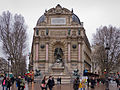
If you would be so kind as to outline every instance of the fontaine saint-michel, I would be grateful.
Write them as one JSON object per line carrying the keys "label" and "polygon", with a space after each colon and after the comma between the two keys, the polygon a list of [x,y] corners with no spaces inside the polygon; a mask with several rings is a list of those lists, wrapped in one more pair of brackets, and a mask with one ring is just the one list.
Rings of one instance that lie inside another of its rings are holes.
{"label": "fontaine saint-michel", "polygon": [[68,9],[63,7],[58,4],[55,8],[52,8],[48,10],[45,10],[44,14],[39,18],[35,27],[34,28],[34,33],[32,45],[30,60],[30,69],[36,70],[40,70],[43,75],[52,75],[55,77],[56,77],[60,76],[62,79],[63,80],[66,78],[71,78],[71,76],[74,70],[79,70],[79,75],[82,75],[84,70],[86,69],[90,71],[91,69],[91,50],[90,45],[83,26],[83,21],[82,23],[76,14],[74,14],[73,10],[68,10]]}

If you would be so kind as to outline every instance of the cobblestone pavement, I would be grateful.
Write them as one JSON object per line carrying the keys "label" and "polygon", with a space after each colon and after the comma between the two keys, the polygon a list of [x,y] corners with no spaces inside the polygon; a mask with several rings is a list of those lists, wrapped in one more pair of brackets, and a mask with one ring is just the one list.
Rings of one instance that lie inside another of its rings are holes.
{"label": "cobblestone pavement", "polygon": [[[64,84],[60,85],[54,85],[56,86],[52,89],[55,90],[73,90],[73,87],[72,86],[74,85],[70,84]],[[40,85],[39,83],[31,83],[33,84],[29,83],[29,86],[27,83],[24,90],[41,90]],[[90,87],[85,89],[88,90],[105,90],[105,86],[101,84],[100,85],[96,85],[95,88],[96,89],[91,89]],[[118,87],[117,89],[116,84],[110,84],[110,86],[109,90],[118,90]],[[13,85],[11,88],[11,90],[17,90],[16,85]],[[1,84],[0,86],[0,90],[2,90]],[[48,90],[49,90],[49,89],[48,88]]]}

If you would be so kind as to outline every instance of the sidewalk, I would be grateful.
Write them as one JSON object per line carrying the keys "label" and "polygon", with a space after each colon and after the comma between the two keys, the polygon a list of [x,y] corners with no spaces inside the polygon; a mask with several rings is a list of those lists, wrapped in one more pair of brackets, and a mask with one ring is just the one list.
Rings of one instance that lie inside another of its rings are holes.
{"label": "sidewalk", "polygon": [[[62,85],[55,85],[53,89],[54,90],[73,90],[73,85],[71,84],[64,84]],[[30,82],[28,86],[27,82],[24,90],[41,90],[40,85],[40,83],[33,83],[31,84]],[[105,90],[105,86],[101,84],[96,86],[95,85],[95,89],[91,89],[90,87],[85,89],[88,90]],[[118,87],[117,89],[116,84],[110,84],[109,90],[118,90]],[[17,90],[15,83],[11,88],[11,90]],[[1,84],[0,86],[0,90],[2,90]],[[49,89],[48,88],[48,90],[49,90]]]}

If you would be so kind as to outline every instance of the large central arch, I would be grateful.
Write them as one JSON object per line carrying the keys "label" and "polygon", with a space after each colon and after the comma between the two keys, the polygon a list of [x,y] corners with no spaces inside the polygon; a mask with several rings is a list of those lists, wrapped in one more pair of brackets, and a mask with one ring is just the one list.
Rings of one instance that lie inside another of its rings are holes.
{"label": "large central arch", "polygon": [[52,60],[53,64],[55,61],[56,63],[57,55],[59,55],[58,53],[60,53],[60,58],[61,56],[61,58],[64,63],[65,57],[65,43],[64,43],[60,41],[59,42],[55,41],[57,42],[53,42],[51,45],[52,49]]}

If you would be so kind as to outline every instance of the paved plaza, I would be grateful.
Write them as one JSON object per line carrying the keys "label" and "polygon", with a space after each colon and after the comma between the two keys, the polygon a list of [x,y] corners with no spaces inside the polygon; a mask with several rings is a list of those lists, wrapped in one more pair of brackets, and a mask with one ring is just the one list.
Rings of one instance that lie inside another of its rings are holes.
{"label": "paved plaza", "polygon": [[[55,85],[53,89],[54,90],[73,90],[73,87],[72,86],[74,85],[70,84],[63,84],[61,85]],[[39,83],[33,83],[31,84],[30,82],[28,86],[27,82],[24,90],[41,90],[40,85]],[[96,85],[95,88],[96,89],[86,88],[86,90],[105,90],[105,86],[101,84],[100,85]],[[110,84],[110,89],[108,90],[118,90],[118,87],[117,89],[115,82],[114,84]],[[11,88],[11,90],[17,90],[16,85],[13,85]],[[1,84],[0,86],[0,90],[2,90]],[[49,90],[49,89],[48,88],[48,90]]]}

